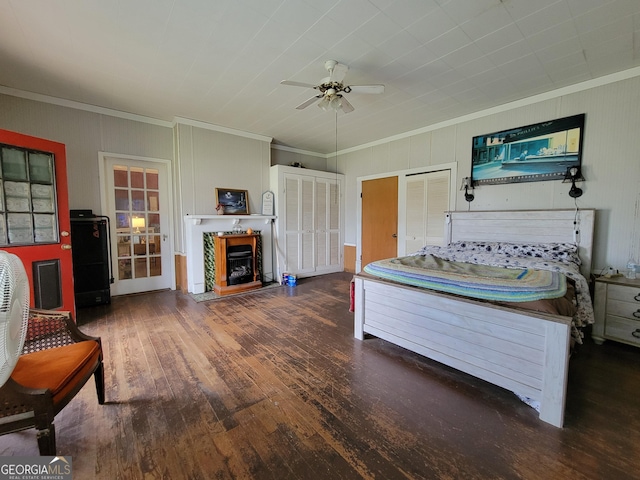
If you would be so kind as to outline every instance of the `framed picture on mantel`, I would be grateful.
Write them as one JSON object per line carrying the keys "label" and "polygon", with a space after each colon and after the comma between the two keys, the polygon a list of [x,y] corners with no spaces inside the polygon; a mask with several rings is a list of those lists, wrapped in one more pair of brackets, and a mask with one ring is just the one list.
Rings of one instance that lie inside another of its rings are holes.
{"label": "framed picture on mantel", "polygon": [[222,208],[224,215],[249,215],[248,198],[248,192],[245,190],[240,190],[224,188],[215,188],[215,194],[217,202],[216,210]]}

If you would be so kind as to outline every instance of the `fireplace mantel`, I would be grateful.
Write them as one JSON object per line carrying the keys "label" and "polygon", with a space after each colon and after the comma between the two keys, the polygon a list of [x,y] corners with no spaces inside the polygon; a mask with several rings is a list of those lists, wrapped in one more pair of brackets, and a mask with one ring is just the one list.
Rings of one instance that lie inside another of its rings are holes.
{"label": "fireplace mantel", "polygon": [[185,215],[183,219],[185,228],[185,242],[187,262],[187,270],[188,292],[193,293],[203,293],[205,289],[204,258],[204,249],[203,234],[213,232],[232,231],[235,226],[239,226],[243,230],[250,228],[255,231],[261,231],[263,240],[263,276],[266,281],[271,281],[273,277],[273,222],[276,216],[256,215]]}

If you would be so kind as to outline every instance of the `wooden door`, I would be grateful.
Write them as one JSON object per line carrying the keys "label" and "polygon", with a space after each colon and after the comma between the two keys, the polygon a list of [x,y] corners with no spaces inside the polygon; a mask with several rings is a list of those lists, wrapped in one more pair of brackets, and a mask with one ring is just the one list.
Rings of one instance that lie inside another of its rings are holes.
{"label": "wooden door", "polygon": [[395,176],[378,179],[362,181],[362,237],[361,244],[362,248],[361,263],[362,267],[373,261],[397,256],[398,200],[398,178]]}
{"label": "wooden door", "polygon": [[164,162],[110,156],[105,158],[105,189],[107,201],[107,215],[114,220],[114,233],[111,237],[115,277],[115,281],[111,289],[112,295],[121,295],[170,288],[172,279],[169,218],[170,212],[168,167]]}
{"label": "wooden door", "polygon": [[71,250],[70,225],[66,170],[66,152],[63,144],[0,129],[0,160],[1,184],[4,195],[0,195],[0,246],[18,256],[23,262],[30,284],[31,305],[39,308],[62,309],[75,313],[72,255]]}

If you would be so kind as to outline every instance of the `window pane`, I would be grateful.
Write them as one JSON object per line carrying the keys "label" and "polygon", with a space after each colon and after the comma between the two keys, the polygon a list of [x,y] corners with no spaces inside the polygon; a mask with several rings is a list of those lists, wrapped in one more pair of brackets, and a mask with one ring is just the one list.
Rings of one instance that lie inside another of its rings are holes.
{"label": "window pane", "polygon": [[127,259],[128,260],[118,260],[118,272],[119,280],[131,279],[132,275],[131,260]]}
{"label": "window pane", "polygon": [[54,203],[54,197],[53,186],[49,185],[33,184],[31,186],[32,207],[34,212],[44,212],[53,213],[55,212]]}
{"label": "window pane", "polygon": [[26,183],[5,182],[5,187],[7,196],[6,199],[6,207],[8,211],[19,212],[29,212],[30,210],[28,189],[29,185]]}
{"label": "window pane", "polygon": [[117,247],[118,245],[117,257],[131,257],[131,249],[130,236],[118,236],[118,240]]}
{"label": "window pane", "polygon": [[44,243],[57,241],[55,215],[34,214],[35,236],[35,241],[38,243]]}
{"label": "window pane", "polygon": [[147,244],[142,242],[141,239],[144,237],[140,236],[135,236],[134,239],[134,255],[139,256],[146,255],[147,253]]}
{"label": "window pane", "polygon": [[161,253],[161,247],[160,236],[158,235],[153,235],[149,237],[149,253],[152,254],[157,254]]}
{"label": "window pane", "polygon": [[45,183],[51,185],[53,184],[53,163],[52,155],[43,153],[29,153],[29,165],[30,179],[32,182]]}
{"label": "window pane", "polygon": [[128,190],[120,189],[115,189],[115,202],[116,210],[129,210],[129,205]]}
{"label": "window pane", "polygon": [[148,223],[149,228],[148,232],[151,233],[160,233],[160,218],[159,214],[148,214],[149,225]]}
{"label": "window pane", "polygon": [[144,188],[144,180],[143,169],[139,168],[132,167],[131,170],[131,187],[134,188]]}
{"label": "window pane", "polygon": [[124,213],[117,213],[116,216],[116,228],[120,229],[125,228],[129,228],[130,223],[129,220],[129,215]]}
{"label": "window pane", "polygon": [[132,210],[134,211],[141,212],[145,211],[145,206],[144,191],[140,190],[131,190],[132,204]]}
{"label": "window pane", "polygon": [[135,278],[140,278],[147,277],[147,258],[145,257],[141,257],[134,260],[135,264]]}
{"label": "window pane", "polygon": [[151,211],[159,211],[159,193],[157,192],[148,192],[148,203],[149,207],[148,210]]}
{"label": "window pane", "polygon": [[27,181],[27,171],[25,151],[11,148],[2,148],[2,168],[5,179]]}
{"label": "window pane", "polygon": [[154,256],[150,257],[150,276],[152,277],[157,276],[161,276],[162,274],[161,261],[161,257],[159,256]]}
{"label": "window pane", "polygon": [[22,213],[9,213],[7,216],[8,229],[9,235],[9,243],[15,244],[34,243],[33,233],[31,215]]}
{"label": "window pane", "polygon": [[127,188],[129,186],[128,179],[128,171],[126,167],[122,166],[114,166],[114,183],[115,187],[123,187]]}
{"label": "window pane", "polygon": [[5,217],[3,213],[1,216],[0,214],[0,244],[7,244],[6,233],[4,226],[5,224]]}
{"label": "window pane", "polygon": [[159,185],[158,180],[158,170],[153,169],[149,169],[146,171],[147,189],[152,189],[157,190]]}

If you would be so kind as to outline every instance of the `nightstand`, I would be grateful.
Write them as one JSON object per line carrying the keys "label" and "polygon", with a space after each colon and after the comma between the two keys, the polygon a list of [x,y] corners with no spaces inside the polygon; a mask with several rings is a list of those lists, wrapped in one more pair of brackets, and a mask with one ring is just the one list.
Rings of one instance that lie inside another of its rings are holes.
{"label": "nightstand", "polygon": [[612,340],[640,347],[640,279],[628,279],[624,277],[607,278],[603,277],[597,277],[595,285],[594,305],[595,321],[592,332],[592,337],[595,343],[600,344],[606,339]]}

